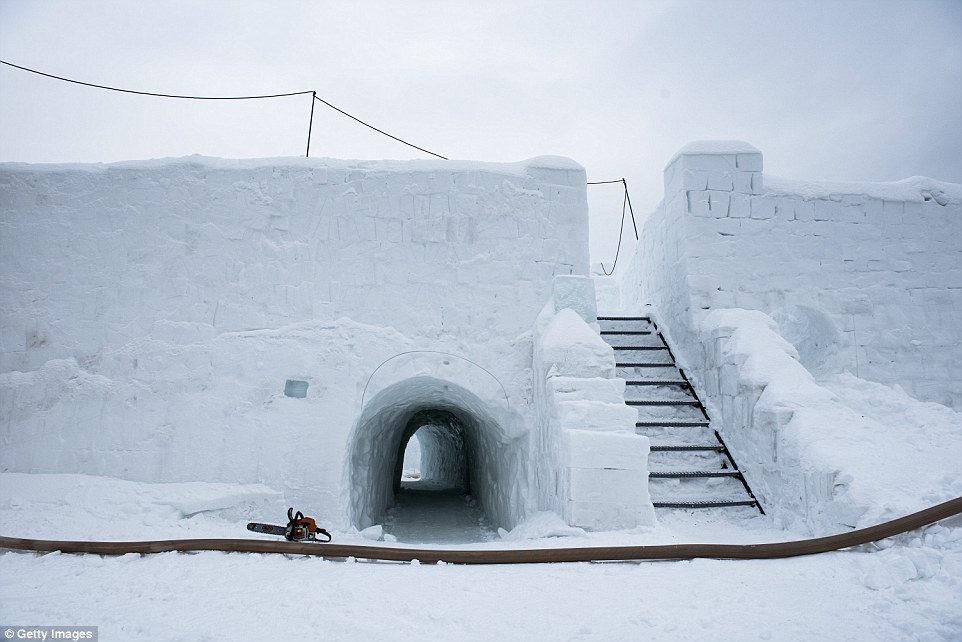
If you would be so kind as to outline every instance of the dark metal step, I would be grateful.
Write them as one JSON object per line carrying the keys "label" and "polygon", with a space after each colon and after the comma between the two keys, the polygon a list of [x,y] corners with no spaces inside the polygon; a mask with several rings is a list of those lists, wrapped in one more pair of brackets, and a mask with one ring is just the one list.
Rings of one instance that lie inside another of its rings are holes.
{"label": "dark metal step", "polygon": [[741,477],[741,471],[730,469],[719,469],[717,470],[700,470],[678,471],[649,471],[649,478],[700,478],[732,477],[734,478]]}
{"label": "dark metal step", "polygon": [[649,330],[638,331],[616,330],[603,330],[599,333],[602,335],[650,335],[654,332]]}
{"label": "dark metal step", "polygon": [[636,428],[657,427],[709,427],[710,421],[692,420],[676,420],[666,419],[664,420],[651,420],[639,421],[635,423]]}
{"label": "dark metal step", "polygon": [[757,501],[751,499],[741,500],[725,500],[720,499],[716,500],[675,501],[653,501],[654,508],[701,508],[724,507],[751,506],[758,506]]}
{"label": "dark metal step", "polygon": [[720,444],[697,444],[695,445],[654,445],[650,446],[650,452],[689,452],[700,451],[723,452],[725,447]]}
{"label": "dark metal step", "polygon": [[[602,325],[601,336],[615,351],[616,365],[623,378],[633,378],[625,383],[636,388],[661,386],[673,387],[691,400],[647,399],[625,401],[629,406],[638,407],[697,408],[705,418],[700,420],[647,418],[635,422],[637,434],[654,434],[656,441],[667,440],[676,442],[651,445],[651,453],[690,453],[688,464],[663,462],[661,466],[698,466],[695,460],[702,459],[702,466],[711,466],[707,459],[723,458],[725,468],[709,470],[656,470],[649,473],[651,480],[666,479],[730,478],[739,481],[749,496],[742,498],[691,499],[683,497],[655,497],[653,503],[656,508],[698,509],[702,508],[755,507],[760,513],[764,511],[724,443],[718,431],[714,431],[717,443],[705,443],[713,440],[706,434],[687,432],[691,428],[712,430],[704,404],[700,402],[695,388],[678,366],[671,348],[650,316],[598,316],[599,322],[612,322]],[[653,374],[659,378],[645,379],[643,372],[628,372],[629,369],[645,369],[666,368],[667,372]],[[669,436],[675,427],[686,432],[685,438],[679,432],[675,441]],[[634,358],[662,359],[658,362],[642,363],[630,360]],[[640,341],[629,337],[651,335],[653,340]],[[658,345],[617,345],[626,343],[654,343]],[[657,390],[651,390],[650,396],[660,396]],[[688,438],[697,443],[684,444]],[[619,357],[627,360],[618,363]]]}
{"label": "dark metal step", "polygon": [[669,349],[665,346],[612,346],[612,350],[631,351],[668,351]]}

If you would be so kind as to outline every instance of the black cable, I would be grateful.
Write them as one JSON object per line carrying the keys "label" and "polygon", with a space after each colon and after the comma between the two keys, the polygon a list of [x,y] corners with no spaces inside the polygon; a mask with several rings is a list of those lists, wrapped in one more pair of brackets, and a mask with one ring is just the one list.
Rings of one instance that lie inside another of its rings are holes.
{"label": "black cable", "polygon": [[[307,139],[307,147],[305,156],[309,157],[313,119],[315,102],[312,98],[311,105],[311,109],[309,123],[309,129]],[[313,98],[316,98],[316,91],[312,91]]]}
{"label": "black cable", "polygon": [[620,256],[620,249],[622,244],[625,216],[625,204],[627,201],[627,190],[625,193],[625,198],[623,201],[623,208],[621,224],[620,226],[618,243],[616,251],[616,255],[610,272],[605,270],[603,262],[599,262],[602,270],[605,276],[611,276],[616,268],[619,256]]}
{"label": "black cable", "polygon": [[0,60],[2,64],[35,74],[75,84],[119,92],[157,97],[200,100],[242,100],[265,99],[311,94],[313,91],[303,91],[264,95],[240,96],[197,96],[166,94],[125,89],[85,82],[54,75]]}
{"label": "black cable", "polygon": [[622,217],[619,233],[619,238],[614,261],[610,272],[606,271],[602,262],[599,263],[605,276],[610,276],[614,272],[620,253],[622,242],[625,218],[626,208],[631,212],[631,216],[636,242],[639,238],[636,222],[631,204],[626,180],[623,178],[618,180],[587,182],[588,185],[593,185],[622,183],[624,188],[624,193]]}
{"label": "black cable", "polygon": [[413,148],[444,160],[448,160],[448,158],[412,144],[373,126],[365,122],[345,111],[318,97],[315,90],[262,95],[240,96],[198,96],[169,94],[132,90],[97,84],[76,80],[43,72],[0,60],[1,64],[46,77],[74,84],[124,93],[156,97],[201,100],[244,100],[267,99],[312,94],[311,120],[309,126],[307,149],[307,155],[309,155],[310,142],[310,134],[312,126],[314,105],[313,100],[317,100],[332,109],[375,131]]}
{"label": "black cable", "polygon": [[625,187],[625,196],[631,216],[636,241],[639,240],[639,236],[636,223],[635,217],[633,211],[627,186],[625,179],[623,177],[622,181]]}
{"label": "black cable", "polygon": [[449,160],[448,158],[435,153],[412,144],[375,127],[340,109],[315,95],[314,98],[329,107],[365,126],[384,135],[413,148],[444,160]]}

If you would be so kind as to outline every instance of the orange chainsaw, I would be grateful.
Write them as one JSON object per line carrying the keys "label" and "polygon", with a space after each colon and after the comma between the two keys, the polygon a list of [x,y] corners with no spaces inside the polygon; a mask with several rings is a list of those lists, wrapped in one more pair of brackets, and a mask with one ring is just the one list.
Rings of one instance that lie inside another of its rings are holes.
{"label": "orange chainsaw", "polygon": [[[315,518],[305,516],[300,510],[295,513],[292,506],[288,510],[288,525],[284,526],[252,522],[247,524],[247,529],[254,532],[283,536],[289,541],[301,542],[312,541],[330,542],[332,538],[331,534],[326,530],[317,526]],[[327,538],[318,540],[318,534]]]}

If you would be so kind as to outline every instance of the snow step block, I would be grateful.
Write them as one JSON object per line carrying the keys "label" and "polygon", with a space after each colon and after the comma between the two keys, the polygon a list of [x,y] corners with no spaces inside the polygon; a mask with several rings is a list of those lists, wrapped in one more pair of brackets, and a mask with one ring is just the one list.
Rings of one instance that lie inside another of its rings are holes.
{"label": "snow step block", "polygon": [[625,316],[598,316],[596,320],[603,321],[601,320],[610,321],[641,321],[650,322],[650,317],[642,316],[633,317]]}
{"label": "snow step block", "polygon": [[625,368],[670,368],[675,367],[676,364],[672,362],[668,363],[645,363],[623,362],[616,362],[616,367]]}
{"label": "snow step block", "polygon": [[686,406],[701,407],[701,402],[697,400],[626,400],[625,403],[631,406]]}
{"label": "snow step block", "polygon": [[627,386],[674,386],[691,387],[691,385],[688,381],[682,380],[651,379],[653,380],[634,380],[625,382]]}
{"label": "snow step block", "polygon": [[697,471],[693,470],[687,471],[649,471],[649,477],[654,478],[692,478],[741,477],[741,472],[737,470],[727,469],[720,469],[718,470],[703,470]]}
{"label": "snow step block", "polygon": [[710,422],[709,421],[693,420],[673,420],[667,419],[665,420],[651,420],[639,421],[635,423],[636,428],[657,427],[708,427]]}
{"label": "snow step block", "polygon": [[650,445],[650,452],[691,452],[700,451],[723,452],[725,446],[718,444],[695,444],[691,445]]}
{"label": "snow step block", "polygon": [[709,500],[687,501],[653,501],[654,508],[688,508],[695,509],[699,508],[728,507],[749,506],[753,507],[757,506],[757,501],[753,500],[739,500],[734,499],[730,500]]}

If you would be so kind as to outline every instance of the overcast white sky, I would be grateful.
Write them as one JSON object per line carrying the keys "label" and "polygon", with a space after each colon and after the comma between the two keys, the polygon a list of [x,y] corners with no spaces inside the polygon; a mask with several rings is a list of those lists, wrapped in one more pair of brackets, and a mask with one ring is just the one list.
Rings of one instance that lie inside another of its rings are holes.
{"label": "overcast white sky", "polygon": [[[514,161],[545,154],[569,156],[587,167],[589,181],[627,178],[636,214],[643,219],[662,199],[662,167],[681,146],[697,139],[742,139],[762,150],[767,173],[793,178],[884,181],[920,175],[962,183],[962,0],[786,1],[683,0],[673,1],[385,1],[371,2],[180,0],[0,0],[0,59],[87,82],[162,93],[228,95],[314,90],[327,101],[412,143],[455,159]],[[197,102],[133,96],[70,85],[0,65],[0,160],[39,162],[109,161],[198,154],[227,157],[295,156],[304,154],[311,99],[307,96],[252,102]],[[416,158],[425,156],[317,104],[310,155],[343,158]],[[611,264],[621,215],[619,186],[590,187],[592,258]]]}

